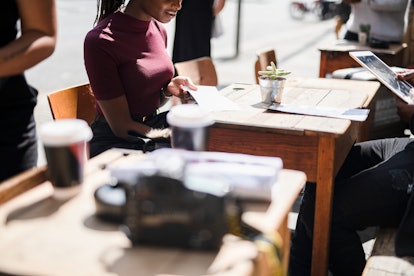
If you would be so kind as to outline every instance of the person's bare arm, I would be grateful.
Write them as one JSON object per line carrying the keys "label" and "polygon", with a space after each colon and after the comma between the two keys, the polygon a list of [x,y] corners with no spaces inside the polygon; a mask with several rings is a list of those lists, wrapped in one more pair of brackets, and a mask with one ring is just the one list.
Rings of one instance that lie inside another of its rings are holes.
{"label": "person's bare arm", "polygon": [[131,136],[130,138],[127,132],[132,131],[144,136],[151,130],[151,127],[145,125],[141,123],[136,122],[131,118],[127,101],[125,95],[109,100],[103,100],[97,101],[108,123],[115,135],[126,140],[130,140]]}
{"label": "person's bare arm", "polygon": [[[127,140],[131,140],[131,138],[128,134],[128,132],[132,131],[146,137],[155,139],[158,138],[167,138],[169,134],[169,130],[154,129],[142,123],[138,123],[131,118],[129,107],[125,95],[109,100],[99,100],[98,103],[107,121],[115,135]],[[174,78],[173,78],[166,88],[169,95],[180,97],[188,92],[184,90],[184,86],[188,86],[189,88],[197,90],[197,88],[188,77],[179,76]]]}
{"label": "person's bare arm", "polygon": [[17,0],[17,3],[21,19],[21,37],[1,48],[0,49],[0,76],[7,76],[21,73],[27,69],[37,64],[51,55],[54,51],[56,43],[57,31],[55,0]]}

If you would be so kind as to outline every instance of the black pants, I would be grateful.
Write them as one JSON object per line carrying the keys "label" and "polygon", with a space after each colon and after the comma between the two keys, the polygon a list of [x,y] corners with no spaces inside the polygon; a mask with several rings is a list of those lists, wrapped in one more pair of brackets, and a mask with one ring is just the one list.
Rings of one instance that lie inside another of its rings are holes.
{"label": "black pants", "polygon": [[3,78],[0,82],[0,94],[2,97],[0,104],[0,127],[1,131],[0,142],[0,181],[4,180],[28,169],[35,167],[37,163],[38,154],[37,149],[37,144],[36,127],[33,112],[37,102],[38,91],[27,84],[24,75],[17,75],[6,78],[8,79]]}
{"label": "black pants", "polygon": [[[137,150],[145,150],[143,151],[152,150],[161,147],[170,147],[170,144],[168,140],[154,142],[149,145],[148,142],[138,137],[133,141],[126,140],[116,136],[112,131],[109,125],[103,117],[98,115],[98,116],[94,121],[91,126],[93,134],[93,138],[90,142],[90,156],[91,158],[109,149],[114,148],[121,148]],[[166,120],[166,116],[167,112],[164,112],[157,115],[151,116],[147,121],[146,119],[143,123],[154,128],[167,128],[168,124]]]}
{"label": "black pants", "polygon": [[[335,275],[360,276],[365,265],[365,254],[357,231],[371,226],[392,227],[398,226],[404,214],[410,195],[413,183],[414,167],[414,140],[407,138],[396,138],[371,141],[356,144],[351,150],[336,178],[334,190],[329,259],[329,269]],[[290,275],[310,275],[314,213],[316,183],[307,183],[300,209],[295,233],[292,239],[290,262]]]}

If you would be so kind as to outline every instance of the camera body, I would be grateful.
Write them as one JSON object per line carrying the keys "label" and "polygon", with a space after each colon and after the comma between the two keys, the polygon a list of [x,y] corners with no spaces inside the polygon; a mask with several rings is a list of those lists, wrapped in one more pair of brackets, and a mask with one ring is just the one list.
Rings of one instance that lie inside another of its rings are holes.
{"label": "camera body", "polygon": [[[110,204],[117,207],[109,210],[117,211],[115,217],[121,217],[121,228],[134,245],[139,244],[180,247],[202,249],[217,249],[221,244],[223,235],[227,233],[242,236],[249,232],[241,221],[244,203],[249,200],[269,202],[273,193],[279,170],[283,167],[280,158],[213,152],[192,151],[173,149],[158,149],[139,160],[118,165],[109,168],[112,178],[117,182],[115,186],[96,192],[98,207],[109,201],[117,204]],[[98,208],[100,217],[108,217],[108,208]],[[114,197],[103,196],[110,194]]]}
{"label": "camera body", "polygon": [[230,215],[227,210],[235,210],[228,207],[233,201],[227,200],[225,196],[218,196],[189,189],[180,180],[158,174],[149,176],[141,176],[135,185],[128,184],[122,185],[126,192],[125,219],[122,228],[134,245],[141,244],[203,249],[217,249],[221,244],[223,235],[229,231],[229,221]]}

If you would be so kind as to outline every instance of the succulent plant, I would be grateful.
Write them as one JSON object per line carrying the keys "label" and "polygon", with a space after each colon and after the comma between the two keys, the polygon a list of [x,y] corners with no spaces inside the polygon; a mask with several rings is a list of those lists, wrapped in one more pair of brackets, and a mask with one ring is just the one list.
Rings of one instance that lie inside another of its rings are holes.
{"label": "succulent plant", "polygon": [[259,77],[260,75],[263,79],[264,78],[275,80],[279,78],[280,77],[282,77],[291,73],[290,71],[287,71],[283,69],[277,69],[277,68],[274,62],[270,62],[272,63],[266,68],[268,70],[262,71],[258,71]]}
{"label": "succulent plant", "polygon": [[360,31],[363,32],[367,33],[368,34],[370,33],[371,25],[369,24],[360,24],[359,27]]}

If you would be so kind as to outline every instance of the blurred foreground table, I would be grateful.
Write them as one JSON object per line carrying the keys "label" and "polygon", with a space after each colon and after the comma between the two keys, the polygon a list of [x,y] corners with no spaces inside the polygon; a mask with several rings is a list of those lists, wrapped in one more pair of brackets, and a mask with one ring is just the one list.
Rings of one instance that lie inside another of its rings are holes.
{"label": "blurred foreground table", "polygon": [[[229,265],[221,256],[231,256],[235,264],[247,260],[241,257],[246,252],[240,252],[225,245],[227,252],[201,251],[172,248],[141,246],[132,247],[127,237],[118,229],[118,225],[103,222],[96,218],[93,194],[96,188],[110,181],[110,172],[104,168],[109,164],[128,162],[146,157],[141,152],[112,149],[88,161],[81,193],[66,201],[57,201],[52,198],[53,188],[48,180],[3,203],[0,209],[0,273],[15,275],[124,275],[218,275],[221,269],[228,270],[223,264]],[[284,169],[280,173],[278,194],[270,205],[261,203],[261,209],[245,213],[246,221],[256,228],[265,232],[279,230],[284,240],[283,250],[288,258],[289,246],[289,232],[287,228],[287,218],[293,204],[304,185],[307,176],[302,172]],[[0,184],[5,185],[12,183],[17,190],[21,188],[19,182],[12,179]],[[255,267],[253,266],[238,275],[255,275]],[[285,272],[288,259],[284,260]],[[8,193],[14,189],[9,188]]]}
{"label": "blurred foreground table", "polygon": [[[345,159],[352,145],[360,138],[366,122],[360,122],[333,118],[283,113],[268,110],[261,102],[260,86],[251,84],[233,84],[220,91],[227,97],[239,105],[242,109],[234,111],[223,111],[213,114],[216,122],[210,129],[209,143],[208,150],[213,151],[231,152],[279,157],[283,159],[284,168],[299,170],[305,172],[310,182],[317,182],[313,246],[313,252],[312,275],[317,276],[327,275],[328,255],[333,187],[334,178]],[[372,100],[380,86],[378,82],[317,78],[288,78],[283,92],[282,103],[326,107],[350,108],[369,107]]]}

